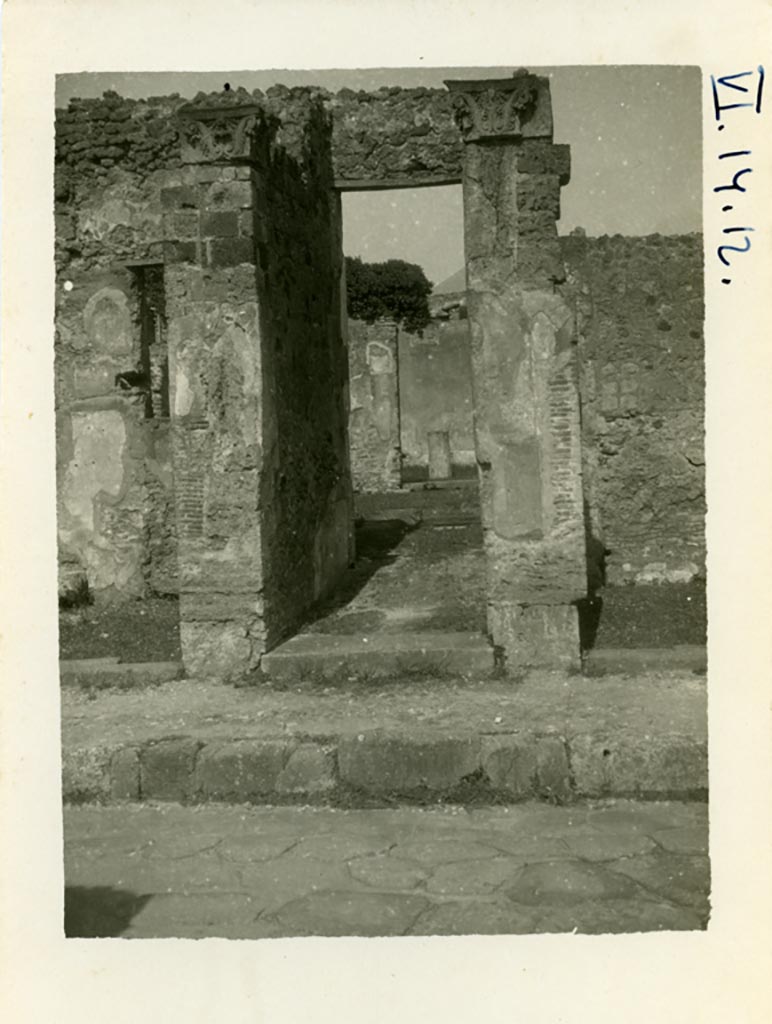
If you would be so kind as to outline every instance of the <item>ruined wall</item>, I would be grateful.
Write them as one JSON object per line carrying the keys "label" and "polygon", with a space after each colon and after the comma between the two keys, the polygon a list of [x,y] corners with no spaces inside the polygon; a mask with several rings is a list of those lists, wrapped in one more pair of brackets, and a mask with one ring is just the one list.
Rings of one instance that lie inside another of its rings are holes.
{"label": "ruined wall", "polygon": [[473,403],[468,320],[435,318],[420,335],[400,331],[399,342],[401,444],[405,467],[425,467],[428,463],[428,447],[427,436],[430,431],[446,431],[449,435],[452,465],[467,466],[475,464],[473,425]]}
{"label": "ruined wall", "polygon": [[162,258],[160,190],[175,174],[174,144],[176,137],[167,124],[174,100],[140,104],[108,93],[102,100],[72,102],[67,110],[57,111],[55,183],[56,283],[55,386],[57,422],[58,523],[60,574],[63,587],[84,574],[92,591],[128,597],[176,590],[176,557],[168,415],[159,402],[161,385],[155,373],[155,409],[148,405],[149,393],[138,380],[146,370],[161,370],[166,357],[162,310],[156,312],[156,337],[145,347],[143,367],[143,316],[138,294],[138,271],[127,266],[136,262],[155,263]]}
{"label": "ruined wall", "polygon": [[398,330],[393,322],[379,322],[369,325],[359,320],[348,320],[348,341],[350,396],[349,435],[352,481],[355,491],[367,493],[398,489],[401,484],[400,417]]}
{"label": "ruined wall", "polygon": [[345,89],[333,95],[325,94],[325,102],[333,117],[333,156],[336,184],[341,189],[414,187],[418,185],[441,185],[461,182],[463,145],[454,120],[450,94],[445,89],[384,87],[373,93]]}
{"label": "ruined wall", "polygon": [[262,506],[264,513],[262,528],[263,563],[266,608],[270,602],[270,641],[296,629],[310,603],[330,591],[353,555],[353,514],[348,447],[348,361],[342,312],[342,224],[339,195],[333,189],[329,118],[320,103],[286,96],[278,109],[283,126],[264,154],[255,177],[255,228],[258,256],[258,285],[263,343],[264,416]]}
{"label": "ruined wall", "polygon": [[614,583],[688,579],[705,570],[705,547],[703,273],[702,236],[624,238],[620,236],[596,238],[573,235],[561,240],[577,311],[581,375],[584,487],[593,533],[608,548],[607,580]]}

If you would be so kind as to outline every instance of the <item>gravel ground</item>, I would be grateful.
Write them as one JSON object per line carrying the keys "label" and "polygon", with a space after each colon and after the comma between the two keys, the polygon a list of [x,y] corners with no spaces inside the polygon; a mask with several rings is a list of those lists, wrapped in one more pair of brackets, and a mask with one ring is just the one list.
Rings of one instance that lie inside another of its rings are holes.
{"label": "gravel ground", "polygon": [[177,598],[156,598],[119,604],[96,604],[60,613],[59,626],[60,657],[64,659],[79,659],[109,657],[117,657],[126,662],[177,661],[181,658],[179,634],[179,608]]}

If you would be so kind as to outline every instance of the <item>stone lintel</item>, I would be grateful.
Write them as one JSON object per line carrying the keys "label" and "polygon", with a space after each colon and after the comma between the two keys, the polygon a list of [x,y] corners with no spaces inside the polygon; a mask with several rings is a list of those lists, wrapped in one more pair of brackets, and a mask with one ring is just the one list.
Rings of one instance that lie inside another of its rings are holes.
{"label": "stone lintel", "polygon": [[451,92],[456,122],[465,143],[528,138],[552,138],[553,126],[549,79],[520,70],[507,79],[446,80],[445,84]]}
{"label": "stone lintel", "polygon": [[377,178],[362,178],[350,179],[341,176],[336,178],[334,182],[335,189],[341,192],[360,191],[380,191],[424,188],[462,184],[462,175],[459,168],[459,174],[446,173],[428,173],[412,172],[408,175]]}

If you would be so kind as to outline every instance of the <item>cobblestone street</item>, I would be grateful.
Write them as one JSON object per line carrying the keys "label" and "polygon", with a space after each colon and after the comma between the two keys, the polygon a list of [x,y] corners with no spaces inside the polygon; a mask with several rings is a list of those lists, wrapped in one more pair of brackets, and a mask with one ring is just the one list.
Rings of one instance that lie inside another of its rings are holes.
{"label": "cobblestone street", "polygon": [[708,913],[707,807],[698,803],[640,803],[620,801],[560,808],[536,804],[491,808],[348,810],[317,808],[135,806],[66,808],[65,813],[66,931],[69,937],[220,937],[248,939],[302,935],[357,936],[626,932],[705,929]]}

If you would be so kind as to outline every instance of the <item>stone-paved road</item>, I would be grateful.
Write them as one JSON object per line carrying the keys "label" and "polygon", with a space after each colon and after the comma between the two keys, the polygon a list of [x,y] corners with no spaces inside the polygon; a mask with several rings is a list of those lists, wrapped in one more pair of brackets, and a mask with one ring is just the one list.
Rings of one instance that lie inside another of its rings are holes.
{"label": "stone-paved road", "polygon": [[564,932],[602,933],[705,928],[708,915],[707,807],[701,804],[615,802],[559,808],[538,804],[491,808],[341,810],[317,808],[135,806],[66,808],[65,815],[66,930],[69,936],[184,937],[250,938],[313,935],[376,936]]}

